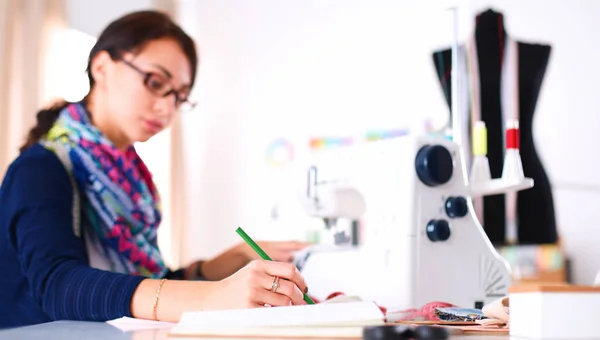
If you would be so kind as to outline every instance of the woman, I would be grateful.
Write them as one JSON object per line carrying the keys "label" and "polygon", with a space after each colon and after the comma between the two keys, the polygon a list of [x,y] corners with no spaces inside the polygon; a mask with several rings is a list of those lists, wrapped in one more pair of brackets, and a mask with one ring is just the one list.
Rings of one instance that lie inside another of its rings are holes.
{"label": "woman", "polygon": [[257,260],[251,248],[241,244],[208,261],[199,261],[186,268],[172,272],[165,267],[156,243],[156,229],[161,219],[158,194],[147,169],[131,145],[147,140],[165,128],[180,109],[193,106],[187,99],[196,77],[197,57],[194,42],[163,13],[144,11],[127,15],[110,24],[100,36],[89,57],[88,72],[91,90],[82,102],[62,104],[38,113],[37,124],[31,131],[19,157],[10,165],[0,189],[0,316],[0,327],[12,327],[63,319],[103,321],[124,316],[177,322],[183,311],[303,304],[303,294],[307,289],[302,277],[289,260],[293,251],[301,249],[305,244],[290,242],[260,243],[275,261],[271,262]]}

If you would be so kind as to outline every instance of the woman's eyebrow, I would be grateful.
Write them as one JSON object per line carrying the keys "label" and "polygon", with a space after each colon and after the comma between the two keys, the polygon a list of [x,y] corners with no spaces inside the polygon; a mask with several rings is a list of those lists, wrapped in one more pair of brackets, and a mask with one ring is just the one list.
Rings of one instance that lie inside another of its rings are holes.
{"label": "woman's eyebrow", "polygon": [[[159,69],[166,75],[168,79],[172,79],[173,78],[171,73],[166,69],[162,66],[157,64],[150,64],[153,66]],[[181,90],[187,90],[192,86],[188,84],[183,84]]]}
{"label": "woman's eyebrow", "polygon": [[157,64],[151,64],[161,70],[170,80],[172,78],[172,74],[166,69],[162,66]]}

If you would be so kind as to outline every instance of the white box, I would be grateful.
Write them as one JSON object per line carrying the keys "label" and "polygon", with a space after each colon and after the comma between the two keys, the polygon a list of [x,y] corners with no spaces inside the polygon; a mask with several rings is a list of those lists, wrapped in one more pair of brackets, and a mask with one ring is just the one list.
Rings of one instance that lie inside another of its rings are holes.
{"label": "white box", "polygon": [[586,286],[554,285],[552,286],[515,286],[510,289],[509,298],[510,322],[509,327],[511,336],[534,339],[600,339],[600,287]]}

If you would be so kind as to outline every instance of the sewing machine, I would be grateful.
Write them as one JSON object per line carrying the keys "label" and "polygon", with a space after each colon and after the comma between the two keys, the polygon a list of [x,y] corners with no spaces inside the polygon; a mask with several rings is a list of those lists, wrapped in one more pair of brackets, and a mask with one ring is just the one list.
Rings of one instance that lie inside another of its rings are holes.
{"label": "sewing machine", "polygon": [[328,244],[318,245],[298,255],[296,263],[307,282],[310,294],[321,300],[333,292],[341,292],[375,302],[392,310],[419,308],[428,302],[441,301],[468,308],[477,308],[507,294],[511,279],[509,264],[496,252],[475,215],[471,199],[475,195],[483,195],[524,189],[532,186],[533,182],[527,179],[514,181],[497,179],[469,186],[464,159],[458,145],[450,140],[428,136],[408,136],[402,137],[325,150],[319,153],[308,173],[308,185],[303,201],[306,212],[312,216],[323,218],[327,228],[335,228],[334,220],[338,218],[362,219],[362,226],[359,230],[360,245],[342,244],[333,240]]}

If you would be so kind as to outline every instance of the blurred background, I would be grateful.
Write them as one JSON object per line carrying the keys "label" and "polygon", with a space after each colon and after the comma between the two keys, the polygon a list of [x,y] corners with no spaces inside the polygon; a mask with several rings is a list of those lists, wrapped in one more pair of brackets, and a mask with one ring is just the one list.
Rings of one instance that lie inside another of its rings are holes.
{"label": "blurred background", "polygon": [[180,115],[173,126],[145,144],[136,146],[154,175],[163,198],[165,218],[159,241],[168,264],[175,268],[197,258],[211,256],[240,241],[234,230],[241,225],[257,239],[310,239],[309,229],[321,227],[303,213],[293,197],[305,184],[302,174],[305,159],[321,144],[372,131],[413,131],[441,129],[448,124],[449,114],[431,53],[451,47],[453,23],[448,5],[458,5],[458,32],[461,43],[473,34],[476,14],[489,8],[502,13],[507,34],[518,41],[551,45],[552,49],[534,116],[533,138],[552,187],[559,241],[551,246],[558,250],[559,261],[551,268],[537,261],[545,245],[522,245],[520,255],[511,255],[513,263],[523,256],[534,269],[530,276],[560,273],[554,280],[590,284],[600,266],[600,227],[596,226],[600,201],[599,158],[595,150],[600,143],[600,97],[594,84],[600,69],[595,67],[600,50],[596,32],[600,31],[600,2],[593,0],[516,0],[428,1],[406,0],[305,0],[301,1],[249,0],[0,0],[0,177],[15,157],[38,109],[56,98],[79,100],[89,91],[85,71],[88,54],[98,34],[109,22],[130,11],[153,8],[169,12],[196,41],[200,54],[199,77],[192,96],[199,103],[194,111]]}

